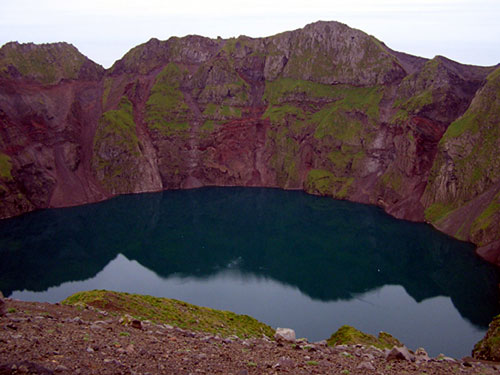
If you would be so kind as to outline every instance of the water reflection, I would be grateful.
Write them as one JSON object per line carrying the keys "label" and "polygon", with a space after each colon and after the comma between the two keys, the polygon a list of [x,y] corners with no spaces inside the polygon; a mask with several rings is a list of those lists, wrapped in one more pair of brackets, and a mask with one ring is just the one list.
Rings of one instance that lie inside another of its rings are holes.
{"label": "water reflection", "polygon": [[423,345],[431,355],[435,356],[442,352],[458,358],[469,355],[473,345],[484,335],[484,331],[463,320],[448,297],[434,297],[418,303],[400,286],[387,285],[356,296],[348,300],[326,302],[310,298],[302,293],[297,288],[262,276],[243,274],[237,269],[227,269],[211,276],[199,278],[174,275],[164,278],[120,254],[94,277],[84,281],[70,281],[42,292],[13,292],[12,297],[27,300],[37,300],[58,301],[79,290],[92,290],[107,284],[108,289],[160,296],[166,296],[205,306],[248,314],[275,327],[282,326],[293,327],[299,337],[306,337],[310,340],[319,340],[327,338],[343,324],[349,324],[362,330],[376,335],[381,330],[390,332],[401,340],[409,347],[415,349]]}
{"label": "water reflection", "polygon": [[425,225],[395,220],[374,207],[316,197],[297,192],[268,189],[228,188],[204,188],[204,189],[124,196],[102,203],[73,208],[41,211],[0,222],[0,288],[7,296],[16,290],[42,291],[70,280],[84,280],[94,276],[121,253],[164,278],[174,275],[198,278],[207,278],[228,269],[237,270],[240,275],[252,275],[274,280],[299,290],[315,301],[351,300],[355,296],[379,289],[387,285],[400,285],[417,302],[440,296],[449,297],[461,316],[483,329],[498,312],[498,277],[496,269],[477,258],[471,245],[454,240]]}

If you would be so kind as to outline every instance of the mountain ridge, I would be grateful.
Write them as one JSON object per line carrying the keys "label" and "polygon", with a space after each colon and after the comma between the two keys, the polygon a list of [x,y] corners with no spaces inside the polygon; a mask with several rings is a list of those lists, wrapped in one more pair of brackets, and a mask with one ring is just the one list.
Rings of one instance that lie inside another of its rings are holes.
{"label": "mountain ridge", "polygon": [[[370,35],[337,22],[318,21],[303,28],[263,38],[212,39],[199,36],[173,37],[164,42],[154,38],[132,49],[106,71],[66,44],[20,47],[10,43],[0,48],[0,196],[0,217],[8,217],[39,208],[64,206],[94,202],[119,194],[214,185],[268,186],[303,190],[312,193],[381,206],[395,217],[416,221],[426,221],[452,236],[478,244],[480,254],[493,263],[500,264],[499,226],[500,210],[496,190],[500,183],[495,167],[500,159],[495,153],[499,124],[496,107],[500,68],[464,65],[438,55],[430,60],[394,51]],[[50,66],[49,75],[40,66]]]}

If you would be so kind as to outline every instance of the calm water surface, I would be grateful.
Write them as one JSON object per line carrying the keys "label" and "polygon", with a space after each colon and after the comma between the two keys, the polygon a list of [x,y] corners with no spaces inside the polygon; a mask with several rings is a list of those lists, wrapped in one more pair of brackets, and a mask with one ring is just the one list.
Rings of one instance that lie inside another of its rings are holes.
{"label": "calm water surface", "polygon": [[40,211],[0,222],[0,288],[6,296],[26,300],[57,302],[80,290],[107,289],[175,298],[197,304],[248,314],[275,327],[292,327],[299,336],[314,340],[325,339],[343,324],[350,324],[368,333],[389,332],[413,349],[423,345],[432,356],[441,353],[456,357],[468,356],[474,344],[483,336],[492,317],[500,312],[498,304],[498,271],[474,255],[473,246],[452,239],[426,225],[396,220],[374,207],[307,195],[301,192],[254,188],[203,188],[203,189],[123,196],[101,203],[79,207]]}

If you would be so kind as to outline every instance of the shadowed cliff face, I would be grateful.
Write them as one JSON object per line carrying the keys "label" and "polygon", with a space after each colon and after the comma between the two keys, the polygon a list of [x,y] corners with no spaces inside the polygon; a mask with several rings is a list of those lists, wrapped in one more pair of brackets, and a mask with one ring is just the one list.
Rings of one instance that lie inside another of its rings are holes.
{"label": "shadowed cliff face", "polygon": [[498,147],[498,69],[462,65],[439,56],[429,60],[392,51],[374,37],[336,22],[318,22],[297,30],[259,39],[244,37],[214,40],[194,35],[162,41],[153,39],[131,50],[107,72],[84,57],[70,45],[19,45],[11,42],[0,49],[0,215],[5,218],[38,208],[74,205],[97,201],[119,194],[205,186],[265,186],[304,190],[310,193],[378,205],[394,216],[415,221],[428,220],[447,233],[487,248],[488,259],[498,263],[495,243],[499,242],[498,168],[486,156]]}

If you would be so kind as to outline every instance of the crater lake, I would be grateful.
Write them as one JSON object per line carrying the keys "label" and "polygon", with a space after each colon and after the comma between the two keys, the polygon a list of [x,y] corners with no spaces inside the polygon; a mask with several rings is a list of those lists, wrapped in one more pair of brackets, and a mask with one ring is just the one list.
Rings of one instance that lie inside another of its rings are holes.
{"label": "crater lake", "polygon": [[349,324],[367,333],[389,332],[413,350],[423,346],[433,357],[441,353],[458,358],[469,355],[475,343],[482,338],[491,319],[500,312],[498,300],[498,270],[475,255],[473,245],[455,240],[425,224],[397,220],[376,207],[309,195],[302,192],[260,188],[213,188],[121,196],[101,203],[69,208],[43,210],[0,221],[0,289],[5,296],[22,300],[57,302],[80,290],[105,289],[173,298],[199,305],[250,315],[272,326],[294,328],[298,336],[314,341],[326,339],[342,325]]}

